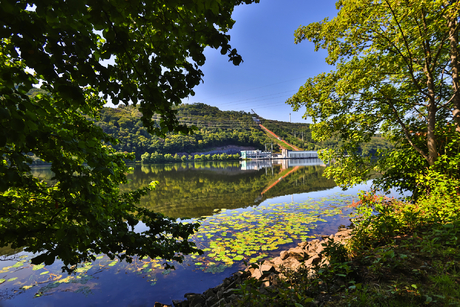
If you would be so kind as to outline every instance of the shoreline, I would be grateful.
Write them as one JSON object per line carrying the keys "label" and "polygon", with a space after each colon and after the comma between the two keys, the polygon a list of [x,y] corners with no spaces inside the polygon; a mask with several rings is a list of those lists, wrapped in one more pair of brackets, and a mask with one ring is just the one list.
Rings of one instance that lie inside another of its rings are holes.
{"label": "shoreline", "polygon": [[184,294],[184,300],[172,300],[173,305],[169,305],[156,302],[154,307],[216,307],[225,306],[230,307],[234,306],[239,297],[234,293],[245,280],[252,278],[262,282],[259,291],[265,291],[276,284],[277,277],[283,277],[282,270],[290,269],[296,272],[302,265],[313,273],[313,267],[319,264],[328,264],[328,260],[323,256],[324,247],[322,244],[332,240],[337,243],[345,244],[351,237],[352,229],[341,227],[335,234],[327,235],[321,235],[322,239],[314,239],[309,241],[298,243],[296,247],[281,251],[279,256],[269,260],[248,266],[244,271],[239,271],[224,279],[222,283],[201,293],[188,293]]}

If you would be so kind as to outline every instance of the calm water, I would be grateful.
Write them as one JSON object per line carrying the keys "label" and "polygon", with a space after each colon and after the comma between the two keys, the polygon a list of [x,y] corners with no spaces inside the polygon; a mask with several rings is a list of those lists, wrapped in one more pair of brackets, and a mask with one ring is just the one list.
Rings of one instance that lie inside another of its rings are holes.
{"label": "calm water", "polygon": [[[157,165],[136,165],[133,173],[129,175],[130,183],[121,189],[142,187],[153,181],[159,182],[155,190],[142,199],[141,205],[174,218],[191,219],[204,217],[202,226],[193,239],[206,253],[202,256],[188,256],[183,264],[175,264],[177,270],[167,271],[162,268],[160,259],[136,259],[133,264],[113,262],[102,254],[95,263],[88,264],[71,276],[61,273],[59,261],[50,266],[32,266],[28,261],[28,255],[6,249],[0,250],[4,254],[12,254],[0,262],[0,306],[152,306],[156,301],[171,305],[171,299],[183,299],[183,294],[191,292],[200,293],[221,283],[224,278],[245,267],[242,261],[258,261],[279,255],[280,251],[319,234],[330,234],[336,231],[339,225],[348,225],[350,210],[346,207],[359,190],[369,188],[363,185],[344,192],[335,186],[334,182],[322,177],[323,167],[320,160],[292,161],[279,164],[226,162],[192,163]],[[38,167],[33,170],[35,175],[46,179],[52,176],[48,167]]]}

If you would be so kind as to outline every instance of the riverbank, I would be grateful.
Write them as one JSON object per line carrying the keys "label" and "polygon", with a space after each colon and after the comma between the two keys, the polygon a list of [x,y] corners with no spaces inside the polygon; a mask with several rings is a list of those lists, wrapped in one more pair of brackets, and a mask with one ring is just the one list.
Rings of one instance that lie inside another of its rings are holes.
{"label": "riverbank", "polygon": [[351,229],[342,228],[335,234],[324,236],[322,240],[316,239],[306,242],[299,243],[297,247],[281,252],[279,256],[263,262],[253,264],[244,271],[235,272],[231,277],[225,279],[221,284],[214,288],[211,288],[202,294],[188,293],[184,295],[185,300],[179,301],[173,301],[174,307],[207,307],[230,306],[239,306],[241,298],[237,293],[242,291],[240,289],[249,283],[249,287],[256,285],[252,290],[258,291],[262,294],[269,293],[274,290],[281,280],[286,280],[285,271],[297,272],[301,268],[304,270],[308,270],[310,275],[314,275],[315,267],[328,265],[329,261],[324,253],[324,246],[330,241],[340,244],[345,244],[351,237]]}
{"label": "riverbank", "polygon": [[440,196],[423,198],[415,203],[403,202],[392,199],[379,198],[372,195],[364,195],[356,208],[361,214],[354,222],[354,231],[341,229],[338,233],[323,239],[300,243],[296,248],[281,252],[279,257],[255,265],[224,280],[222,284],[201,294],[185,294],[186,301],[173,301],[174,307],[247,306],[374,306],[460,306],[460,202],[457,195],[449,198]]}

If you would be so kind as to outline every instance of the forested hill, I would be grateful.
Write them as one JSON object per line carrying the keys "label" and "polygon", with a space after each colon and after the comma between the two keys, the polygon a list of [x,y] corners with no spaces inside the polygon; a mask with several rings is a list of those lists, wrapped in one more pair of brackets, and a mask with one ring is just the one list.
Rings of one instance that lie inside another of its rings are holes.
{"label": "forested hill", "polygon": [[140,120],[141,115],[136,107],[122,105],[116,108],[103,108],[100,113],[100,119],[95,123],[108,133],[120,140],[119,144],[112,146],[119,151],[135,152],[138,161],[144,152],[166,154],[202,152],[229,145],[248,146],[263,149],[265,143],[269,143],[269,138],[261,131],[259,127],[253,120],[251,114],[245,112],[227,111],[221,111],[217,108],[198,103],[196,104],[186,104],[178,107],[178,117],[181,122],[190,126],[196,126],[197,130],[191,135],[167,134],[165,138],[150,135]]}
{"label": "forested hill", "polygon": [[[100,113],[100,117],[96,123],[106,132],[119,139],[119,144],[113,146],[117,151],[135,152],[137,160],[146,152],[151,153],[157,152],[163,154],[202,152],[229,145],[250,146],[260,149],[264,149],[266,143],[273,143],[271,139],[264,133],[253,119],[255,115],[242,111],[222,111],[215,107],[200,103],[184,104],[177,107],[179,121],[184,124],[196,126],[197,130],[191,135],[168,134],[165,138],[150,135],[140,121],[141,114],[136,107],[121,105],[116,108],[103,108]],[[263,125],[288,142],[302,149],[311,150],[327,147],[334,147],[339,144],[338,140],[332,140],[326,144],[317,143],[312,140],[309,124],[290,123],[268,120],[258,117]],[[375,147],[386,146],[386,144],[379,141],[374,143]]]}

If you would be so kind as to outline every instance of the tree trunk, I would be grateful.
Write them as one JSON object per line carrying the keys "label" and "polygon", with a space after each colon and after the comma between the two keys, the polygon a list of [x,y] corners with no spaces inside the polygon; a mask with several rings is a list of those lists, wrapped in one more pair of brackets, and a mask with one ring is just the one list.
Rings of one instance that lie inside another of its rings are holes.
{"label": "tree trunk", "polygon": [[436,107],[435,102],[433,97],[430,97],[430,102],[428,106],[428,112],[427,135],[428,158],[428,162],[430,166],[434,165],[435,162],[438,156],[437,148],[436,143],[435,129],[436,123]]}
{"label": "tree trunk", "polygon": [[460,94],[459,90],[460,86],[459,81],[459,60],[458,53],[459,55],[458,46],[458,23],[457,16],[453,16],[449,21],[449,30],[450,52],[450,56],[452,71],[452,77],[453,97],[452,102],[453,106],[452,110],[453,116],[453,120],[456,127],[456,131],[460,133]]}
{"label": "tree trunk", "polygon": [[[438,110],[435,97],[436,97],[435,83],[432,71],[431,71],[433,63],[432,55],[431,50],[431,45],[429,40],[425,40],[424,46],[425,52],[425,63],[424,72],[427,79],[428,98],[427,111],[427,134],[428,162],[431,167],[435,162],[438,156],[435,131],[436,125],[436,113]],[[425,23],[425,19],[423,19],[425,28],[428,26]]]}

